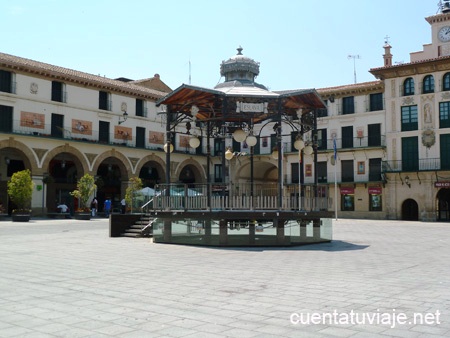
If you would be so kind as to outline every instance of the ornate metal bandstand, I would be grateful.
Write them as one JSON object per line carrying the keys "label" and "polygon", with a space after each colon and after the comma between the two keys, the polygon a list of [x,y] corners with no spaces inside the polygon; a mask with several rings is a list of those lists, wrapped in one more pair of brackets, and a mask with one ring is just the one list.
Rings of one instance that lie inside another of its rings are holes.
{"label": "ornate metal bandstand", "polygon": [[[221,64],[221,75],[225,77],[225,82],[218,84],[213,90],[189,85],[181,86],[156,103],[166,117],[166,183],[157,187],[159,192],[152,201],[151,209],[154,214],[153,234],[155,242],[203,245],[234,246],[282,246],[331,241],[331,214],[328,210],[330,204],[327,187],[318,185],[316,174],[313,185],[288,185],[285,181],[283,137],[295,135],[293,143],[301,159],[306,154],[317,162],[316,124],[318,111],[326,106],[314,89],[273,92],[254,81],[259,72],[259,63],[242,55],[242,48],[238,48],[238,54]],[[206,184],[174,184],[171,175],[171,154],[177,133],[190,135],[189,146],[201,149],[200,154],[206,156]],[[259,173],[264,167],[263,156],[254,152],[263,134],[267,134],[267,129],[274,131],[272,154],[265,156],[276,160],[277,174],[276,186],[272,187]],[[232,182],[231,167],[233,161],[237,167],[243,159],[249,168],[249,175],[245,182]],[[211,168],[213,160],[221,162],[213,167],[221,171],[222,182],[212,181]],[[232,146],[244,144],[250,150],[244,153]],[[211,151],[213,140],[215,146],[214,157]],[[286,128],[291,133],[284,135]]]}

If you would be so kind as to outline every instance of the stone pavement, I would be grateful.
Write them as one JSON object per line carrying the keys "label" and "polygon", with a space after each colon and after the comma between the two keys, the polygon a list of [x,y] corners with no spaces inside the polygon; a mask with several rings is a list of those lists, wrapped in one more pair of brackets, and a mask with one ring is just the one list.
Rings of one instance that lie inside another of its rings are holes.
{"label": "stone pavement", "polygon": [[149,239],[108,238],[108,220],[98,219],[87,221],[42,219],[24,223],[0,222],[0,337],[306,337],[450,337],[450,224],[396,221],[338,220],[334,225],[334,242],[293,248],[210,248],[155,244]]}

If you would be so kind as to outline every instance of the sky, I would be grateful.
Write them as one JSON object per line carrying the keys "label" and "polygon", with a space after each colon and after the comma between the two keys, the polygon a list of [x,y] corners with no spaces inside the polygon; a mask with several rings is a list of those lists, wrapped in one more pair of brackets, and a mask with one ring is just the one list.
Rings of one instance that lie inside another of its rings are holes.
{"label": "sky", "polygon": [[237,53],[236,48],[242,46],[244,55],[260,63],[260,74],[255,81],[273,90],[320,88],[352,84],[356,79],[358,83],[376,80],[368,70],[383,66],[384,41],[387,35],[391,44],[394,63],[410,61],[409,53],[422,50],[424,45],[431,42],[431,28],[424,18],[438,13],[438,0],[322,0],[230,0],[224,1],[208,0],[89,0],[18,0],[10,1],[2,0],[0,4],[0,19],[1,35],[0,52],[110,78],[124,77],[135,80],[149,78],[157,74],[172,90],[185,83],[210,88],[223,81],[220,75],[220,64]]}

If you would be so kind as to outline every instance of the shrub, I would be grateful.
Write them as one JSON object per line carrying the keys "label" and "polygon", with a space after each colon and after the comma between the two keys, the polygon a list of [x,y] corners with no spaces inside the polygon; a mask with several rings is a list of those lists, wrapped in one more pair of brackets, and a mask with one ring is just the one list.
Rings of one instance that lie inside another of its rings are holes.
{"label": "shrub", "polygon": [[31,212],[30,208],[31,206],[32,194],[34,186],[34,182],[32,181],[30,169],[27,169],[14,173],[10,179],[7,184],[7,188],[8,194],[13,202],[16,204],[17,208],[16,212]]}

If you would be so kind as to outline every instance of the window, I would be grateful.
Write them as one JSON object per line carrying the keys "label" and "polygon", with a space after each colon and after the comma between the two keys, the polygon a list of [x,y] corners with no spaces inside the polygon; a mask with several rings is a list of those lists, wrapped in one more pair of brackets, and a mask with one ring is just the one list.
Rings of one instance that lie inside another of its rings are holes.
{"label": "window", "polygon": [[100,91],[99,94],[99,109],[106,110],[111,110],[111,105],[109,99],[109,93],[102,91]]}
{"label": "window", "polygon": [[402,139],[402,171],[416,171],[419,169],[418,146],[418,137],[407,137]]}
{"label": "window", "polygon": [[422,92],[425,93],[433,93],[434,91],[434,77],[431,75],[426,75],[423,81],[423,85]]}
{"label": "window", "polygon": [[450,126],[450,101],[448,102],[440,102],[439,105],[439,127],[442,128],[449,128]]}
{"label": "window", "polygon": [[327,183],[327,162],[325,161],[323,162],[317,162],[317,167],[318,183]]}
{"label": "window", "polygon": [[380,194],[369,194],[369,211],[382,211],[382,195]]}
{"label": "window", "polygon": [[222,165],[220,164],[215,164],[214,167],[214,182],[218,183],[223,181],[222,178]]}
{"label": "window", "polygon": [[347,127],[342,127],[342,148],[353,148],[353,126],[349,126]]}
{"label": "window", "polygon": [[369,181],[380,181],[382,180],[381,175],[381,158],[375,158],[373,159],[369,159]]}
{"label": "window", "polygon": [[368,127],[368,146],[381,146],[381,124],[369,124]]}
{"label": "window", "polygon": [[144,105],[144,101],[141,99],[136,99],[136,116],[141,116],[146,117],[147,114],[146,113]]}
{"label": "window", "polygon": [[415,105],[413,106],[405,106],[401,107],[401,131],[405,131],[418,130],[418,115],[417,106]]}
{"label": "window", "polygon": [[443,80],[443,91],[449,91],[450,89],[450,73],[446,73],[445,75],[444,73]]}
{"label": "window", "polygon": [[342,194],[341,197],[341,211],[354,211],[354,194]]}
{"label": "window", "polygon": [[354,161],[352,160],[342,160],[341,163],[341,181],[344,182],[354,182]]}
{"label": "window", "polygon": [[56,81],[52,81],[52,88],[51,99],[52,101],[61,102],[66,102],[64,92],[64,85],[62,82]]}
{"label": "window", "polygon": [[404,81],[403,86],[403,96],[415,95],[414,94],[414,82],[413,78],[408,78]]}
{"label": "window", "polygon": [[370,102],[370,108],[369,106],[370,111],[376,111],[383,110],[383,94],[381,93],[376,93],[374,94],[370,94],[369,98]]}
{"label": "window", "polygon": [[13,92],[13,85],[12,78],[13,80],[13,75],[12,73],[8,71],[0,70],[0,92],[14,93]]}
{"label": "window", "polygon": [[342,114],[353,114],[355,113],[354,104],[354,97],[352,96],[350,97],[346,97],[342,98]]}

